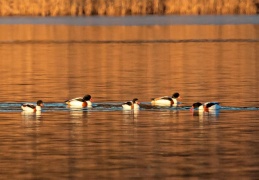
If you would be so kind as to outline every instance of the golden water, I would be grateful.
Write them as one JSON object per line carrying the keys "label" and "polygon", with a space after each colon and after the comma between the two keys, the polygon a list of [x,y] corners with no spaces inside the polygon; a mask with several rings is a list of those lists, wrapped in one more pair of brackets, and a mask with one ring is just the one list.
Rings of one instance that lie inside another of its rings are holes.
{"label": "golden water", "polygon": [[[208,26],[204,25],[162,26],[97,26],[93,27],[58,25],[0,25],[0,70],[1,74],[0,113],[0,155],[1,179],[92,179],[109,178],[113,179],[132,178],[220,179],[226,177],[252,179],[258,177],[259,164],[258,149],[258,110],[247,110],[243,107],[257,108],[259,100],[259,72],[259,51],[259,25],[240,25]],[[188,110],[156,109],[142,109],[136,114],[128,114],[117,108],[107,111],[96,108],[86,111],[70,111],[64,107],[61,111],[55,108],[56,104],[62,104],[66,99],[84,95],[88,93],[92,95],[95,103],[120,103],[136,97],[147,105],[151,98],[171,94],[177,91],[181,93],[182,105]],[[224,108],[218,116],[192,116],[187,108],[197,101],[219,101]],[[39,115],[23,115],[18,107],[20,102],[34,102],[41,98],[46,103],[46,110]],[[9,106],[18,106],[15,110],[9,111]]]}

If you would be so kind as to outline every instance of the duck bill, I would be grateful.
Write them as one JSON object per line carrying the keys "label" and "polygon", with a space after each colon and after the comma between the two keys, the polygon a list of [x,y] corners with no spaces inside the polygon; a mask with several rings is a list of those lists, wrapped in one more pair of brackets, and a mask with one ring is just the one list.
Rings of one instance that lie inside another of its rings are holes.
{"label": "duck bill", "polygon": [[194,108],[193,106],[190,108],[190,112],[194,112]]}

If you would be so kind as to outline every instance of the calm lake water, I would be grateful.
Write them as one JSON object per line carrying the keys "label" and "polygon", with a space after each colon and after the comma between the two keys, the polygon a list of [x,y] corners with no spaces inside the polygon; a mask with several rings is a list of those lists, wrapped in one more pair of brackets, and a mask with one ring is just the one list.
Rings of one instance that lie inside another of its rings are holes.
{"label": "calm lake water", "polygon": [[[26,18],[0,19],[0,69],[1,75],[0,84],[1,88],[0,99],[0,179],[131,179],[135,178],[146,179],[257,179],[259,175],[259,35],[258,16],[243,24],[244,16],[239,16],[240,22],[237,17],[222,17],[225,23],[219,23],[216,17],[207,23],[188,23],[184,24],[168,22],[166,16],[162,24],[156,18],[153,24],[145,24],[152,21],[151,17],[135,17],[138,24],[124,23],[115,25],[107,23],[104,17],[99,20],[91,19],[97,24],[88,24],[81,18],[60,18],[40,19]],[[178,91],[182,96],[180,108],[167,108],[151,107],[150,98],[169,95]],[[192,115],[189,110],[192,104],[197,102],[216,101],[221,102],[222,108],[218,114]],[[94,107],[90,109],[75,110],[67,108],[63,101],[86,94],[91,94],[94,100]],[[30,114],[21,111],[20,107],[23,102],[35,102],[40,98],[46,103],[42,113]],[[137,113],[122,111],[121,104],[136,97],[139,99],[141,108]],[[193,22],[199,22],[195,16]],[[191,17],[187,20],[191,22]]]}

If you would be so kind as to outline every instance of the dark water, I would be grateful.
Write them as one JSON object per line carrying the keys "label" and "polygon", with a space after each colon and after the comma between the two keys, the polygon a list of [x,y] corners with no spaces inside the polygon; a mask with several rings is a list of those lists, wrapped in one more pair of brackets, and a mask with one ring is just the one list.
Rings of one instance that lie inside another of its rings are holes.
{"label": "dark water", "polygon": [[45,18],[39,17],[15,17],[17,18],[9,17],[0,17],[0,24],[50,24],[54,25],[59,24],[73,25],[92,26],[112,26],[116,25],[131,26],[136,25],[134,26],[159,25],[198,25],[196,24],[203,25],[222,25],[239,24],[237,25],[244,24],[259,24],[259,20],[258,15],[245,15],[247,16],[240,15],[214,16],[210,15],[198,16],[181,16],[177,15],[173,16],[170,15],[166,16],[152,15],[154,16],[129,16],[119,17],[113,16],[109,17],[105,16],[100,16],[78,17],[43,17]]}
{"label": "dark water", "polygon": [[[179,25],[127,26],[92,26],[60,24],[54,25],[17,24],[10,25],[3,23],[0,27],[0,68],[1,75],[0,84],[1,88],[0,99],[0,179],[130,179],[134,178],[151,179],[257,179],[259,175],[259,93],[258,53],[259,45],[259,24],[193,25]],[[178,108],[159,108],[150,106],[150,98],[171,94],[176,91],[180,92],[182,105]],[[197,101],[219,101],[223,107],[218,114],[194,115],[189,112],[191,104]],[[67,99],[84,95],[90,93],[95,101],[93,109],[74,110],[67,108],[63,102]],[[46,103],[42,113],[30,114],[21,112],[20,105],[24,102],[34,102],[40,98]],[[120,104],[135,97],[139,98],[141,109],[137,112],[123,112]]]}

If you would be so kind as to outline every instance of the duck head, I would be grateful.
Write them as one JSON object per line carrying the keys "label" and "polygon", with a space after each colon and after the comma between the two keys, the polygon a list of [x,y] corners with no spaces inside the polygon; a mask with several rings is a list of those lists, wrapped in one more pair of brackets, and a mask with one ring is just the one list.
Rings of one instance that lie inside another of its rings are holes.
{"label": "duck head", "polygon": [[133,104],[139,104],[138,100],[139,99],[135,98],[132,100]]}
{"label": "duck head", "polygon": [[91,101],[92,100],[91,95],[88,94],[84,96],[83,99],[85,101]]}
{"label": "duck head", "polygon": [[44,105],[43,101],[42,100],[38,100],[37,102],[37,106],[43,107]]}
{"label": "duck head", "polygon": [[202,104],[203,103],[197,102],[193,104],[190,110],[190,111],[194,111],[194,110],[199,108]]}
{"label": "duck head", "polygon": [[176,98],[180,98],[180,94],[177,92],[173,94],[172,97],[173,98],[178,99]]}

